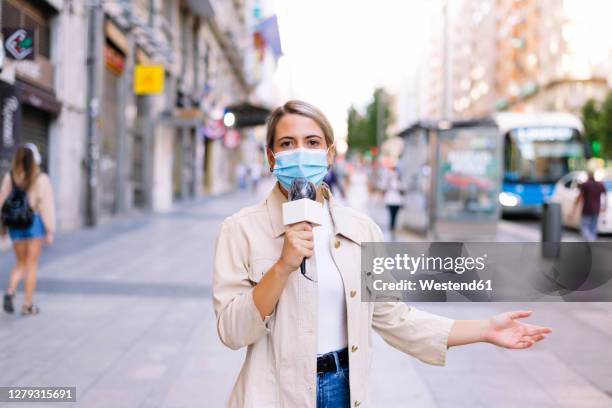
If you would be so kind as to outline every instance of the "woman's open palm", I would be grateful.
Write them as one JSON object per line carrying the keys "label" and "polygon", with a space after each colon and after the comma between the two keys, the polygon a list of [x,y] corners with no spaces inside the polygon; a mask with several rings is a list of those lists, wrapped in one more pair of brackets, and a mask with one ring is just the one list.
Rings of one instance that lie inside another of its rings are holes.
{"label": "woman's open palm", "polygon": [[545,338],[546,334],[552,332],[551,328],[522,323],[517,319],[525,318],[531,315],[532,311],[514,311],[499,314],[494,316],[489,319],[489,326],[485,334],[485,338],[491,343],[503,347],[513,349],[522,349],[530,347],[537,342]]}

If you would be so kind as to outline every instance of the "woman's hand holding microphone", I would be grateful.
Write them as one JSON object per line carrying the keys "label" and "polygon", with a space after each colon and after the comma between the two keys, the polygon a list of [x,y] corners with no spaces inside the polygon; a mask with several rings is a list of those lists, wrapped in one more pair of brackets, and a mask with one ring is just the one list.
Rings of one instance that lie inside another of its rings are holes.
{"label": "woman's hand holding microphone", "polygon": [[287,276],[299,268],[304,258],[308,258],[313,255],[314,245],[312,227],[308,222],[300,222],[291,225],[286,229],[282,251],[277,263],[279,270]]}
{"label": "woman's hand holding microphone", "polygon": [[312,226],[306,222],[300,222],[290,225],[286,230],[281,255],[272,267],[255,287],[253,291],[253,299],[262,319],[272,313],[291,273],[300,268],[303,258],[313,256],[314,243],[312,230]]}

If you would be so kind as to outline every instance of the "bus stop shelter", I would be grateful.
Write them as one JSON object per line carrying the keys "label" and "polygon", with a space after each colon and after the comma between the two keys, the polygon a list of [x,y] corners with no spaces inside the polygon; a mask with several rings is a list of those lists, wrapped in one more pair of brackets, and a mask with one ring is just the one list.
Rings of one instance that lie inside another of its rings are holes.
{"label": "bus stop shelter", "polygon": [[422,234],[431,240],[457,241],[470,240],[486,240],[495,237],[500,210],[498,197],[502,181],[502,145],[497,126],[491,118],[465,121],[420,121],[413,124],[398,134],[405,140],[400,166],[405,190],[403,211],[401,222],[403,226]]}

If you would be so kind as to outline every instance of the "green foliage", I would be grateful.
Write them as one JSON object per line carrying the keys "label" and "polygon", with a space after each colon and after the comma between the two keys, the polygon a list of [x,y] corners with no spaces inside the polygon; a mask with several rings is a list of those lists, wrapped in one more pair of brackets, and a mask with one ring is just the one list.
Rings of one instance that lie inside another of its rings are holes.
{"label": "green foliage", "polygon": [[583,106],[581,110],[583,123],[585,128],[585,136],[593,148],[593,153],[595,157],[601,157],[605,159],[612,159],[612,92],[609,92],[604,101],[600,104],[590,98]]}
{"label": "green foliage", "polygon": [[388,126],[393,120],[391,109],[390,98],[382,88],[378,88],[374,92],[371,102],[367,106],[363,114],[358,111],[353,105],[348,109],[348,144],[350,149],[354,151],[364,152],[377,145],[377,137],[378,103],[380,99],[383,106],[384,128],[384,135],[382,142],[388,137],[387,130]]}

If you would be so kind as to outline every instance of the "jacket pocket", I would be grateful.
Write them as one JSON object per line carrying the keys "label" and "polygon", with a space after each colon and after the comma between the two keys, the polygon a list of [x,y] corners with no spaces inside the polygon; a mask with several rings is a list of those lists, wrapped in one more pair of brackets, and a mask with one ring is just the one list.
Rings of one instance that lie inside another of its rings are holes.
{"label": "jacket pocket", "polygon": [[267,272],[274,264],[276,260],[271,258],[256,258],[258,259],[251,260],[248,271],[249,279],[252,282],[253,286],[260,281]]}

